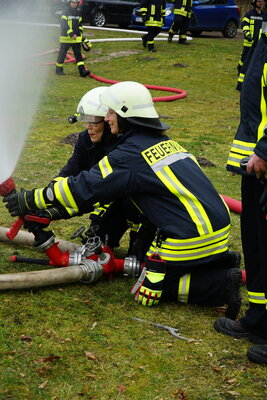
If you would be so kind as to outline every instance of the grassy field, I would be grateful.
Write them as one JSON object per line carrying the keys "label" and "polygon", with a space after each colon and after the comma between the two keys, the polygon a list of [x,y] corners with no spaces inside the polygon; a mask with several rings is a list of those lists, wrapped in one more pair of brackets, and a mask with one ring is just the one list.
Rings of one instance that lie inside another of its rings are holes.
{"label": "grassy field", "polygon": [[[84,399],[107,400],[123,399],[136,400],[265,400],[267,395],[266,368],[247,362],[246,353],[250,343],[244,340],[236,340],[219,334],[212,329],[215,319],[222,315],[222,310],[215,307],[203,307],[169,304],[149,309],[134,303],[129,291],[133,282],[119,276],[109,280],[104,279],[93,285],[76,284],[31,290],[1,292],[0,313],[0,399],[25,400],[71,400]],[[237,63],[243,41],[226,39],[219,37],[203,37],[193,40],[189,46],[170,45],[165,42],[156,42],[157,53],[150,54],[137,42],[112,42],[96,43],[87,57],[86,64],[95,75],[118,81],[133,80],[148,84],[176,87],[187,91],[187,98],[170,103],[164,102],[155,104],[161,116],[171,127],[169,134],[195,155],[211,161],[215,166],[204,169],[220,193],[239,199],[240,179],[225,172],[225,165],[230,145],[239,121],[239,94],[235,91]],[[45,186],[64,164],[72,152],[72,145],[61,143],[67,136],[83,129],[80,124],[69,125],[66,118],[75,112],[79,100],[85,92],[101,83],[89,78],[79,78],[75,64],[67,64],[65,68],[66,76],[56,76],[52,66],[39,66],[49,69],[49,77],[23,151],[13,177],[18,187],[28,189]],[[43,269],[37,265],[9,263],[9,255],[16,254],[31,257],[43,257],[32,248],[0,243],[1,265],[0,272],[5,273]],[[84,216],[67,221],[53,222],[52,227],[56,236],[67,240],[78,227],[88,223],[88,217]],[[135,321],[132,316],[179,328],[183,336],[203,340],[186,342],[169,335],[166,331]],[[239,216],[232,213],[231,248],[241,252]],[[131,37],[135,35],[89,29],[88,36],[92,38]],[[13,221],[1,203],[1,226],[9,227]],[[124,255],[128,240],[126,235],[117,253]],[[58,29],[54,28],[52,48],[57,46]],[[244,289],[241,316],[246,309],[247,297]],[[54,61],[53,55],[38,59],[44,62]],[[167,95],[167,92],[153,92],[152,96]]]}

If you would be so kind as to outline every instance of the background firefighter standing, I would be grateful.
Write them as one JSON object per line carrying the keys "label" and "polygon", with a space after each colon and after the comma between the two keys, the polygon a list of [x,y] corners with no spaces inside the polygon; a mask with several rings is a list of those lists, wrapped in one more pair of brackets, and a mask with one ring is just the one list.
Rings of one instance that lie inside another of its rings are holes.
{"label": "background firefighter standing", "polygon": [[61,20],[61,28],[60,45],[60,49],[56,64],[56,75],[64,75],[63,67],[65,58],[67,53],[70,48],[72,48],[75,56],[79,72],[81,77],[85,77],[89,75],[90,71],[85,68],[84,63],[81,52],[81,46],[83,39],[82,35],[83,33],[82,20],[81,11],[81,7],[79,7],[79,0],[69,0],[67,5],[62,15]]}
{"label": "background firefighter standing", "polygon": [[154,47],[154,38],[159,34],[164,23],[165,14],[166,10],[166,4],[165,0],[142,0],[140,7],[140,13],[145,24],[148,29],[148,33],[142,36],[143,46],[148,47],[148,51],[155,52],[156,50]]}

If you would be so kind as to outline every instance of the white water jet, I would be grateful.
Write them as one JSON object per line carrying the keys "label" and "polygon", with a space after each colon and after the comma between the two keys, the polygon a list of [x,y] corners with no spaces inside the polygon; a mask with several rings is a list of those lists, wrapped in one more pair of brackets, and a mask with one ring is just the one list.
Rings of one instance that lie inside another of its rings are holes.
{"label": "white water jet", "polygon": [[1,51],[0,68],[0,184],[11,176],[15,168],[22,150],[27,135],[30,129],[33,117],[36,111],[37,106],[41,96],[41,93],[49,68],[31,65],[34,61],[32,55],[48,49],[55,45],[50,43],[50,35],[47,28],[38,25],[38,21],[43,9],[43,0],[35,0],[33,1],[23,1],[23,9],[20,8],[20,13],[16,12],[16,8],[12,6],[13,2],[6,1],[1,5],[0,22]]}

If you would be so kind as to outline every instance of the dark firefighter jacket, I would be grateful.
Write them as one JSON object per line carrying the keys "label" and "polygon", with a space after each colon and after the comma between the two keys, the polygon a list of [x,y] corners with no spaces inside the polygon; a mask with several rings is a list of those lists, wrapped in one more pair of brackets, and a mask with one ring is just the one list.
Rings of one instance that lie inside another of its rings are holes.
{"label": "dark firefighter jacket", "polygon": [[194,0],[171,0],[174,4],[174,8],[173,13],[176,15],[182,15],[182,16],[190,18],[192,11],[192,1]]}
{"label": "dark firefighter jacket", "polygon": [[258,40],[260,31],[261,29],[264,12],[258,13],[255,9],[251,9],[253,10],[248,11],[243,18],[241,23],[241,27],[243,31],[244,36],[244,40],[243,45],[247,47],[251,47],[253,42]]}
{"label": "dark firefighter jacket", "polygon": [[105,128],[102,139],[99,143],[92,143],[89,135],[87,129],[79,133],[78,139],[76,144],[72,155],[69,159],[67,163],[61,170],[58,175],[60,177],[77,176],[81,171],[86,170],[90,170],[95,164],[101,160],[108,151],[109,147],[112,147],[117,139],[114,135],[109,134],[109,130],[105,122]]}
{"label": "dark firefighter jacket", "polygon": [[[79,133],[78,139],[76,144],[72,155],[69,159],[67,163],[61,170],[58,175],[59,176],[53,180],[58,181],[63,178],[71,176],[77,176],[80,172],[84,170],[88,171],[103,158],[114,145],[117,141],[117,137],[111,134],[107,123],[105,123],[104,132],[101,141],[97,143],[92,143],[87,129]],[[98,204],[91,213],[97,216],[102,216],[107,210],[110,207],[111,203],[110,204],[106,204],[101,207]]]}
{"label": "dark firefighter jacket", "polygon": [[199,166],[195,158],[174,141],[165,135],[158,135],[148,128],[132,125],[128,132],[123,135],[115,148],[108,153],[100,162],[89,171],[83,171],[76,177],[66,178],[54,184],[55,205],[58,200],[72,216],[79,211],[85,213],[94,203],[99,202],[105,204],[122,197],[130,196],[135,204],[148,220],[158,228],[164,237],[159,254],[166,260],[183,263],[192,260],[201,264],[210,257],[220,257],[228,248],[228,239],[230,224],[229,210],[221,198]]}
{"label": "dark firefighter jacket", "polygon": [[[82,8],[78,7],[75,9],[71,8],[70,4],[64,10],[62,15],[61,18],[61,30],[60,43],[81,43],[82,41],[82,37],[83,31],[82,22],[81,9]],[[73,37],[76,33],[77,37],[75,40]]]}
{"label": "dark firefighter jacket", "polygon": [[142,0],[141,2],[139,11],[142,16],[145,20],[145,25],[147,26],[162,27],[163,23],[163,17],[165,16],[166,8],[166,4],[165,0]]}
{"label": "dark firefighter jacket", "polygon": [[239,126],[230,151],[227,163],[227,170],[241,174],[246,175],[246,171],[241,170],[240,165],[241,159],[252,154],[254,152],[261,158],[267,161],[267,133],[266,129],[267,119],[267,37],[265,32],[256,46],[245,77],[242,88],[240,106],[241,117]]}

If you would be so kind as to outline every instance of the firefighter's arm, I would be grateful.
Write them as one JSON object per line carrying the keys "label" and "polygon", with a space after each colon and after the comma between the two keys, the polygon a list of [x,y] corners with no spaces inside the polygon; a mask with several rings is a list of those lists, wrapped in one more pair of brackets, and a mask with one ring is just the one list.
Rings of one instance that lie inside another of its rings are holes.
{"label": "firefighter's arm", "polygon": [[3,202],[6,203],[6,207],[12,216],[23,216],[28,213],[37,211],[38,210],[47,209],[55,207],[65,211],[61,213],[58,213],[58,218],[55,219],[68,218],[80,214],[78,208],[68,187],[68,178],[64,178],[57,181],[52,181],[47,187],[40,189],[26,190],[22,189],[18,192],[11,193],[3,198]]}

